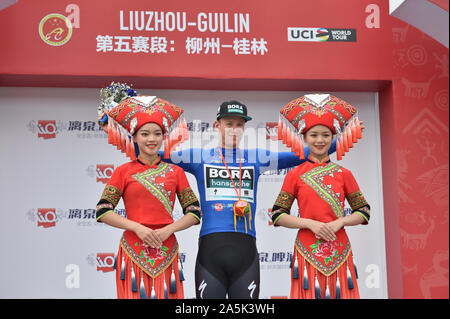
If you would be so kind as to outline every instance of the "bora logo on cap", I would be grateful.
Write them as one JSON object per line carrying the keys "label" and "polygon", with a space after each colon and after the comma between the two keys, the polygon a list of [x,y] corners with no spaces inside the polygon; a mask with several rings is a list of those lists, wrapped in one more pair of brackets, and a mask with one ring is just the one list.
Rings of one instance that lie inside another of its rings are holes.
{"label": "bora logo on cap", "polygon": [[241,105],[235,104],[229,104],[228,106],[227,104],[228,112],[235,112],[243,114],[243,107]]}

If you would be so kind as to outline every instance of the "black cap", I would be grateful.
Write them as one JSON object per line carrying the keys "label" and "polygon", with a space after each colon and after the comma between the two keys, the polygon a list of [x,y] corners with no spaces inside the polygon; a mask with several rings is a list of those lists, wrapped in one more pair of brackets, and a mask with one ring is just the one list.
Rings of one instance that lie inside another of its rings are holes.
{"label": "black cap", "polygon": [[246,105],[238,101],[234,100],[229,100],[231,101],[226,101],[221,104],[218,110],[217,116],[217,120],[227,116],[238,116],[244,118],[246,122],[253,119],[251,117],[247,116],[247,109]]}

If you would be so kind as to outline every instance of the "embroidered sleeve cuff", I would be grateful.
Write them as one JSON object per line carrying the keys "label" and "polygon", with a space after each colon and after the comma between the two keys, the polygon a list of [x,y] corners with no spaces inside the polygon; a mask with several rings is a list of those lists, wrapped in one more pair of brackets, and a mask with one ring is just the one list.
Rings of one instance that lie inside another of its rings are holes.
{"label": "embroidered sleeve cuff", "polygon": [[294,195],[291,194],[285,191],[281,191],[278,196],[275,202],[274,206],[279,206],[277,207],[282,208],[289,212],[295,199]]}
{"label": "embroidered sleeve cuff", "polygon": [[279,226],[276,224],[282,215],[287,214],[290,212],[285,209],[276,205],[274,205],[271,212],[268,213],[269,216],[272,220],[274,226],[277,227]]}
{"label": "embroidered sleeve cuff", "polygon": [[353,211],[353,213],[356,213],[362,216],[364,219],[363,225],[367,225],[369,223],[370,217],[370,206],[368,205],[366,205],[358,209]]}
{"label": "embroidered sleeve cuff", "polygon": [[352,193],[346,195],[348,201],[353,211],[358,210],[358,209],[367,205],[369,205],[368,204],[361,191],[360,192],[359,190]]}
{"label": "embroidered sleeve cuff", "polygon": [[115,207],[112,203],[105,199],[101,199],[98,203],[96,207],[96,220],[99,222],[100,219],[107,214],[114,211],[114,207]]}
{"label": "embroidered sleeve cuff", "polygon": [[275,214],[273,221],[273,225],[276,227],[280,226],[276,224],[281,217],[281,216],[286,214],[287,216],[287,213],[285,212],[282,212]]}
{"label": "embroidered sleeve cuff", "polygon": [[193,204],[183,209],[183,214],[190,214],[197,218],[200,223],[202,214],[199,202],[194,202]]}
{"label": "embroidered sleeve cuff", "polygon": [[115,211],[112,210],[104,209],[105,210],[97,211],[96,216],[96,221],[98,222],[102,222],[99,220],[108,214]]}
{"label": "embroidered sleeve cuff", "polygon": [[99,204],[103,202],[107,202],[111,203],[114,207],[118,204],[122,195],[122,191],[118,188],[112,185],[107,185],[104,190],[101,197]]}
{"label": "embroidered sleeve cuff", "polygon": [[182,208],[185,209],[189,206],[192,205],[197,205],[198,207],[198,200],[195,194],[190,187],[188,187],[184,189],[177,194]]}

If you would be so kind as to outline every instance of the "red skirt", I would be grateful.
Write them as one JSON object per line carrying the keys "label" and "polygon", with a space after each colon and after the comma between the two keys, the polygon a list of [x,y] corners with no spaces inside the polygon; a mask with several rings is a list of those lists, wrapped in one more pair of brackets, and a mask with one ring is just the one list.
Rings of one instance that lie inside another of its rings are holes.
{"label": "red skirt", "polygon": [[161,299],[183,299],[184,295],[183,284],[180,277],[178,245],[174,234],[165,241],[160,249],[153,249],[142,246],[142,241],[132,232],[125,231],[120,243],[116,263],[116,277],[117,297],[120,299],[148,299],[152,298]]}

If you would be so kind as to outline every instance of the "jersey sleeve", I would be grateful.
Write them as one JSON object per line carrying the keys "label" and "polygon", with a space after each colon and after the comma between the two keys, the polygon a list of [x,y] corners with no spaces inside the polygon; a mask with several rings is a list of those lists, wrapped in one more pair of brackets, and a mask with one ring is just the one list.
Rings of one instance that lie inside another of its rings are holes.
{"label": "jersey sleeve", "polygon": [[194,174],[201,162],[202,156],[202,149],[195,148],[191,148],[182,150],[178,151],[175,151],[171,153],[169,158],[164,158],[164,152],[159,150],[159,155],[163,158],[165,162],[176,165],[181,168],[185,171]]}
{"label": "jersey sleeve", "polygon": [[177,172],[177,182],[176,191],[178,199],[183,210],[183,214],[190,214],[196,218],[200,223],[201,217],[201,210],[199,201],[197,197],[190,186],[185,173],[184,170],[178,167]]}
{"label": "jersey sleeve", "polygon": [[370,217],[370,206],[366,200],[360,189],[358,184],[355,179],[353,175],[349,170],[344,170],[344,189],[346,198],[352,210],[352,213],[356,213],[361,215],[365,221],[363,224],[368,224]]}
{"label": "jersey sleeve", "polygon": [[[279,152],[274,154],[277,154],[277,169],[282,169],[299,166],[301,164],[305,162],[306,158],[308,158],[308,157],[310,153],[309,147],[305,144],[304,149],[305,159],[302,160],[292,152]],[[331,154],[335,152],[336,150],[336,139],[334,139],[331,145],[328,153]],[[267,166],[266,164],[262,167]]]}
{"label": "jersey sleeve", "polygon": [[296,198],[297,191],[296,178],[296,170],[292,170],[287,174],[285,178],[280,192],[277,198],[273,207],[272,206],[272,211],[269,215],[273,222],[274,226],[277,226],[276,223],[280,217],[284,214],[289,214],[293,203]]}
{"label": "jersey sleeve", "polygon": [[124,172],[125,170],[123,166],[119,166],[113,173],[109,181],[105,187],[100,199],[96,207],[96,220],[100,223],[100,219],[109,213],[113,212],[115,208],[118,204],[122,196],[124,189],[125,181]]}

